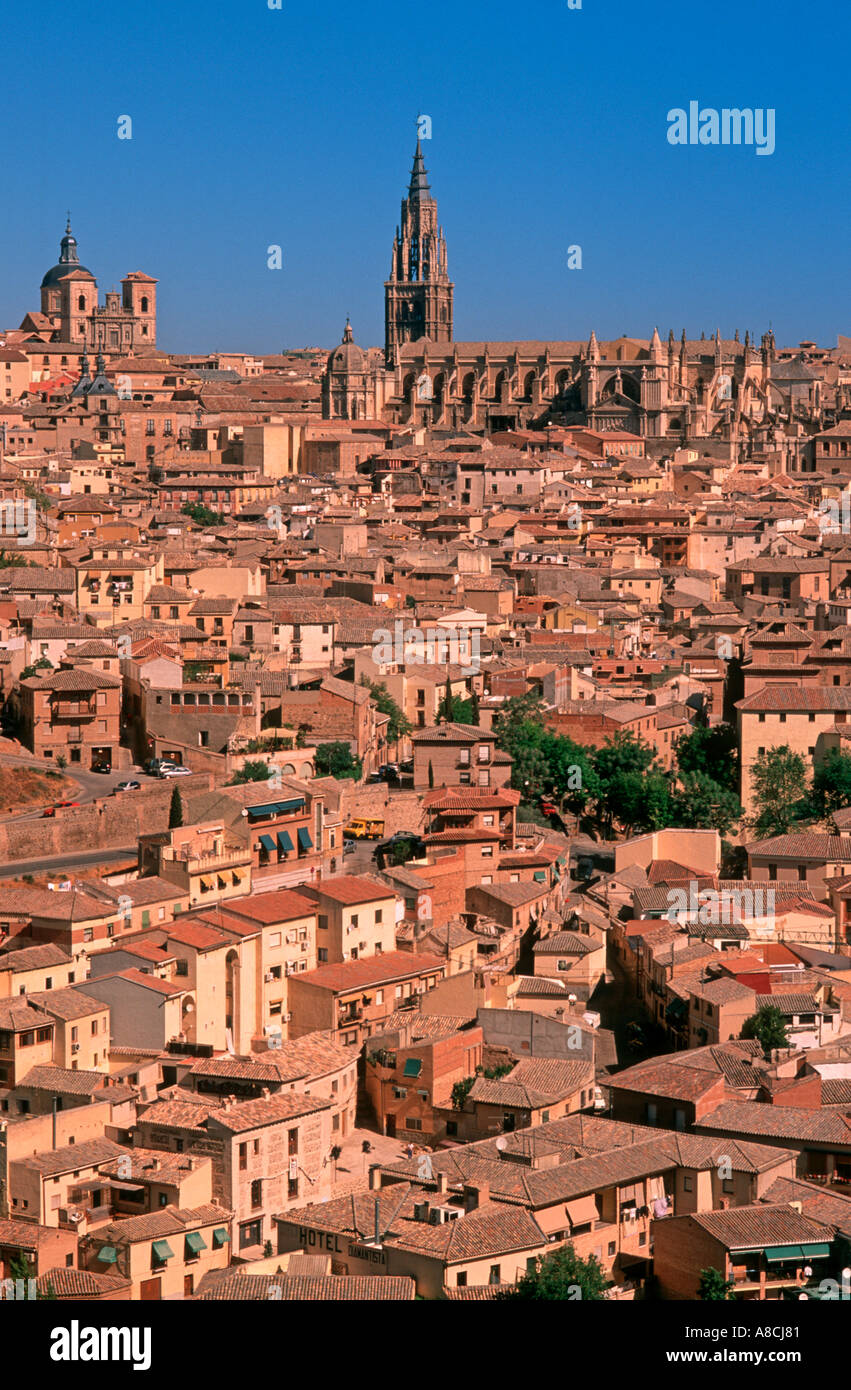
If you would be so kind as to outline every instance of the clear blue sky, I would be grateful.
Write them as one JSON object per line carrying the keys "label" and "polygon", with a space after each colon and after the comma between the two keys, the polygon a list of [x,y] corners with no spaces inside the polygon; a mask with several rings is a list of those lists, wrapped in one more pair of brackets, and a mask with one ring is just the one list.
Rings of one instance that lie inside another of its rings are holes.
{"label": "clear blue sky", "polygon": [[[762,333],[772,320],[779,343],[813,337],[827,345],[851,329],[849,250],[851,121],[847,72],[851,19],[849,1],[752,0],[584,0],[578,12],[561,0],[438,0],[415,5],[384,0],[283,0],[280,12],[261,0],[123,0],[123,4],[6,1],[0,65],[4,110],[2,144],[7,196],[0,226],[0,326],[16,327],[27,309],[38,308],[40,277],[55,261],[68,207],[84,264],[96,274],[101,294],[133,269],[159,278],[159,344],[173,351],[220,349],[263,351],[339,340],[347,312],[361,344],[383,344],[383,287],[421,110],[433,119],[425,159],[447,237],[457,338],[585,338],[593,325],[599,337],[669,331]],[[694,99],[705,106],[775,108],[777,150],[765,158],[751,148],[673,147],[667,142],[667,112]],[[133,117],[133,140],[120,142],[115,132],[119,115]],[[282,245],[284,270],[268,270],[265,250]],[[583,270],[567,270],[569,245],[582,245]]]}

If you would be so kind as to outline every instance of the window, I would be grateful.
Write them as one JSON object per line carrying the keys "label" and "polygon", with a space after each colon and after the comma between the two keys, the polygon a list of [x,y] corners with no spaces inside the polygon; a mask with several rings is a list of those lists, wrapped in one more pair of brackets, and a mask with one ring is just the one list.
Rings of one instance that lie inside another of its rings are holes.
{"label": "window", "polygon": [[239,1170],[244,1172],[247,1168],[247,1143],[240,1143],[239,1148]]}
{"label": "window", "polygon": [[683,1187],[684,1191],[689,1192],[693,1191],[693,1179],[689,1176],[683,1176]]}
{"label": "window", "polygon": [[456,1287],[467,1287],[468,1277],[466,1271],[458,1271],[456,1278]]}
{"label": "window", "polygon": [[375,921],[376,925],[382,924],[383,918],[383,909],[376,909],[375,914]]}
{"label": "window", "polygon": [[262,1179],[257,1179],[251,1182],[251,1205],[252,1209],[257,1209],[263,1206],[262,1197]]}
{"label": "window", "polygon": [[489,1278],[489,1284],[500,1284],[500,1264],[495,1264],[490,1267]]}

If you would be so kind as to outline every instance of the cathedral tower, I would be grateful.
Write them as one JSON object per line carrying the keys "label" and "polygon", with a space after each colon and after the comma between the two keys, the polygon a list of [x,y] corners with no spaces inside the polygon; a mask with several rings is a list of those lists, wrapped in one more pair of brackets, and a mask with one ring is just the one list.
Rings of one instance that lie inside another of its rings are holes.
{"label": "cathedral tower", "polygon": [[446,241],[437,219],[437,204],[430,191],[421,143],[418,138],[408,194],[401,204],[401,222],[394,239],[391,275],[385,283],[385,351],[387,367],[395,368],[400,344],[426,338],[437,343],[447,343],[453,340],[453,286],[448,277]]}

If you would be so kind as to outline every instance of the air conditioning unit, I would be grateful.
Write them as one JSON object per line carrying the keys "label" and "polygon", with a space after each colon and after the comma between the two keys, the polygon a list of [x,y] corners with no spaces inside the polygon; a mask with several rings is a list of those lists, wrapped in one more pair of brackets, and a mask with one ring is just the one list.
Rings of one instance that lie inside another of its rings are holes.
{"label": "air conditioning unit", "polygon": [[80,1043],[72,1043],[71,1048],[72,1054],[78,1053],[80,1050]]}
{"label": "air conditioning unit", "polygon": [[413,1210],[414,1220],[420,1222],[428,1222],[429,1218],[429,1202],[418,1202],[414,1204]]}
{"label": "air conditioning unit", "polygon": [[444,1224],[450,1221],[458,1219],[460,1215],[460,1211],[456,1208],[442,1207],[435,1207],[430,1210],[429,1215],[429,1224],[435,1225]]}
{"label": "air conditioning unit", "polygon": [[273,975],[271,971],[264,973],[264,983],[271,983],[274,979]]}

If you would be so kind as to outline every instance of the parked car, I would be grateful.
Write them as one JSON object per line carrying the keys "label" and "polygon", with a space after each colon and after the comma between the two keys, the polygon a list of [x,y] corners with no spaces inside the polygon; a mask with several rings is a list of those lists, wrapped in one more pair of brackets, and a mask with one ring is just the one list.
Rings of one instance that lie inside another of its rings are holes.
{"label": "parked car", "polygon": [[160,768],[159,777],[165,779],[180,776],[192,775],[192,770],[186,766],[178,765],[165,766]]}
{"label": "parked car", "polygon": [[420,858],[425,852],[425,844],[418,832],[410,831],[400,831],[378,844],[373,852],[373,860],[382,867],[397,845],[403,844],[411,846],[412,857]]}
{"label": "parked car", "polygon": [[123,781],[117,784],[114,790],[116,793],[124,791],[132,791],[140,789],[141,785],[138,781],[132,780],[127,781]]}
{"label": "parked car", "polygon": [[112,771],[112,767],[110,763],[99,761],[92,764],[91,771],[100,774],[110,774]]}
{"label": "parked car", "polygon": [[70,809],[79,807],[80,803],[76,801],[61,801],[45,809],[42,814],[42,818],[50,818],[55,817],[57,810],[64,809]]}
{"label": "parked car", "polygon": [[353,839],[344,841],[343,852],[344,856],[355,853],[357,846],[357,841]]}

